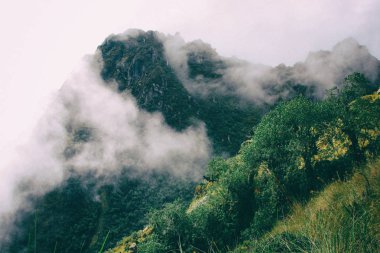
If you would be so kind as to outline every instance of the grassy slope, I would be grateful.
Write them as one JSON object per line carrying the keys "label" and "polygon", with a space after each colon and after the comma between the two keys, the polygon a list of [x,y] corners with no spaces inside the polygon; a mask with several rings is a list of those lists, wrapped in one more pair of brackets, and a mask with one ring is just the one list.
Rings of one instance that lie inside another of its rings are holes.
{"label": "grassy slope", "polygon": [[271,232],[268,233],[257,241],[247,241],[235,249],[234,252],[354,252],[379,252],[380,238],[380,158],[358,169],[348,181],[339,181],[333,182],[304,205],[298,203],[293,206],[291,214],[284,220],[278,222]]}

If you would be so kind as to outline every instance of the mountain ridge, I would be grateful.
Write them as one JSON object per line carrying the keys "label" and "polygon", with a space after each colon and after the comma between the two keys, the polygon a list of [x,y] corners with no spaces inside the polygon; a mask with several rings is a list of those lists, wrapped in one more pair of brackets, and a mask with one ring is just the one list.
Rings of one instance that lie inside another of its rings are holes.
{"label": "mountain ridge", "polygon": [[[313,101],[320,101],[322,90],[340,86],[349,71],[370,72],[368,84],[373,88],[373,84],[379,80],[379,61],[370,55],[366,49],[351,41],[338,45],[332,51],[312,54],[304,62],[290,66],[280,65],[274,68],[255,65],[242,61],[219,56],[211,46],[201,41],[187,43],[177,36],[168,36],[155,32],[134,30],[124,34],[109,36],[98,48],[95,56],[100,58],[100,69],[101,85],[108,89],[106,97],[92,101],[87,106],[104,103],[96,108],[99,118],[92,122],[93,111],[81,110],[91,92],[103,92],[101,88],[91,89],[91,85],[82,87],[82,93],[65,93],[64,104],[75,117],[65,119],[63,129],[66,147],[62,150],[65,161],[76,160],[85,150],[89,154],[108,151],[101,141],[104,136],[118,137],[112,143],[116,145],[129,140],[125,138],[134,128],[128,128],[132,118],[138,122],[131,122],[139,137],[146,142],[151,141],[155,146],[141,146],[153,153],[161,149],[170,152],[189,142],[187,138],[195,139],[204,133],[198,126],[204,124],[206,137],[212,144],[212,154],[228,158],[238,154],[232,161],[240,160],[238,152],[254,134],[255,128],[263,116],[277,105],[302,95]],[[106,235],[108,245],[117,242],[121,237],[143,226],[147,221],[146,214],[150,208],[160,209],[163,205],[180,197],[189,203],[194,187],[194,181],[186,181],[171,170],[165,171],[165,161],[162,170],[146,171],[133,174],[133,167],[117,163],[121,170],[110,178],[117,182],[97,184],[98,170],[90,171],[90,180],[74,173],[60,186],[54,188],[45,196],[38,198],[35,210],[26,213],[17,225],[25,230],[17,235],[8,250],[13,253],[33,247],[30,241],[32,230],[39,226],[33,237],[38,239],[40,251],[49,251],[58,243],[58,252],[69,252],[81,250],[91,252],[100,248]],[[115,155],[139,165],[142,157],[133,157],[137,151],[132,149],[118,149]],[[158,125],[171,138],[161,139],[144,138],[146,133],[160,135],[157,131],[148,131]],[[85,204],[72,217],[63,211],[74,205],[79,195]],[[116,119],[118,123],[102,132],[106,119]],[[352,56],[347,64],[341,64],[347,54],[344,48],[353,49]],[[221,173],[206,172],[208,180],[217,180]],[[174,139],[182,141],[166,149],[161,145],[165,142],[172,143]],[[208,184],[202,185],[197,190],[207,192]],[[92,145],[100,145],[99,149],[86,149]],[[332,70],[331,74],[320,73],[324,69]],[[189,159],[187,166],[191,168],[193,160]],[[217,192],[218,187],[211,187],[211,191]],[[365,65],[366,60],[371,64],[369,69]],[[121,105],[126,111],[115,109]],[[123,135],[112,135],[117,130]],[[119,116],[108,117],[110,112]],[[195,149],[198,142],[191,142]],[[214,163],[223,167],[224,162]],[[78,219],[84,222],[76,226]],[[84,162],[84,167],[93,164]],[[149,160],[148,154],[142,158]],[[99,129],[92,128],[95,123]],[[84,231],[85,226],[92,228]],[[106,103],[116,107],[107,107]],[[75,173],[75,162],[72,169]],[[197,158],[204,158],[203,154]]]}

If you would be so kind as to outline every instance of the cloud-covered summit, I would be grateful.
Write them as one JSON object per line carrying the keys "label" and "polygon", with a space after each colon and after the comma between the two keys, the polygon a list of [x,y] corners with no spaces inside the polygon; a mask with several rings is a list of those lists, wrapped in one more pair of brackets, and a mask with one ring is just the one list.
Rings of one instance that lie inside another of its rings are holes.
{"label": "cloud-covered summit", "polygon": [[98,178],[106,179],[119,174],[122,169],[129,169],[132,173],[164,172],[174,176],[199,179],[214,147],[220,147],[219,154],[229,154],[225,151],[236,151],[250,132],[252,126],[258,122],[260,114],[258,107],[263,103],[272,103],[281,99],[287,99],[300,93],[321,98],[325,90],[340,85],[345,76],[353,72],[362,72],[372,82],[379,81],[379,61],[353,39],[347,39],[337,44],[332,50],[310,53],[306,60],[291,66],[280,65],[276,67],[254,64],[234,58],[221,57],[212,46],[199,40],[188,43],[178,35],[167,35],[150,31],[133,30],[121,35],[111,35],[99,48],[95,55],[85,58],[78,68],[65,83],[36,129],[33,137],[26,146],[20,149],[16,160],[0,171],[0,199],[2,204],[0,212],[0,238],[6,238],[17,211],[31,207],[30,197],[43,195],[61,184],[72,175],[85,175],[89,173]]}
{"label": "cloud-covered summit", "polygon": [[[186,43],[179,35],[171,36],[159,35],[164,45],[166,57],[175,70],[178,76],[188,90],[194,93],[207,94],[214,91],[219,92],[231,92],[243,98],[257,102],[272,102],[281,97],[285,98],[293,92],[289,87],[283,87],[290,83],[304,86],[308,89],[311,96],[323,97],[325,90],[341,85],[345,77],[354,72],[363,73],[369,80],[373,82],[379,79],[380,62],[370,54],[367,48],[352,38],[345,39],[334,46],[331,51],[323,51],[311,52],[305,60],[298,62],[292,66],[281,64],[276,67],[254,64],[234,58],[221,57],[210,45],[198,40],[193,42]],[[200,72],[197,76],[188,68],[192,65],[198,65],[209,70],[208,74],[213,74],[212,79]]]}

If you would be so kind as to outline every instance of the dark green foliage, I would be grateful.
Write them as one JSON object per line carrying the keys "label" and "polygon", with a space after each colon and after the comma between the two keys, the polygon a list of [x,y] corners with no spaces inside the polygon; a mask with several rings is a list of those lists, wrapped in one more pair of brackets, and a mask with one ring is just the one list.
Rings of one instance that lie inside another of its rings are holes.
{"label": "dark green foliage", "polygon": [[110,231],[108,231],[108,232],[104,239],[100,249],[99,249],[98,253],[102,253],[104,250],[104,248],[107,242]]}
{"label": "dark green foliage", "polygon": [[228,165],[223,157],[214,157],[209,163],[207,167],[207,169],[205,173],[205,177],[207,180],[212,182],[218,180],[228,169]]}
{"label": "dark green foliage", "polygon": [[[195,184],[174,178],[164,173],[153,173],[141,178],[129,176],[127,170],[110,184],[97,188],[91,179],[74,176],[63,185],[36,201],[36,210],[25,215],[18,224],[25,232],[15,235],[8,252],[72,252],[94,252],[111,247],[124,236],[143,227],[148,222],[154,231],[145,240],[137,243],[140,252],[191,252],[195,250],[225,252],[235,246],[242,239],[254,240],[253,252],[300,252],[309,251],[311,243],[308,238],[290,233],[284,233],[271,237],[262,237],[279,220],[286,216],[293,202],[309,200],[311,191],[320,189],[329,182],[344,177],[351,172],[354,163],[364,161],[379,154],[380,100],[375,97],[359,98],[374,91],[375,87],[362,74],[356,73],[347,77],[343,86],[333,95],[324,101],[317,101],[312,96],[315,90],[313,85],[306,86],[291,79],[291,69],[281,66],[273,71],[279,71],[280,83],[268,83],[264,91],[277,99],[274,103],[278,106],[260,120],[267,107],[255,105],[231,94],[226,94],[210,89],[209,94],[197,95],[188,91],[181,82],[165,57],[163,46],[153,31],[125,38],[114,36],[107,39],[99,48],[104,63],[101,75],[106,82],[116,81],[118,93],[127,92],[134,96],[139,107],[149,112],[160,112],[169,126],[178,131],[202,122],[206,125],[207,133],[213,144],[215,154],[226,156],[236,155],[229,159],[215,158],[209,164],[205,173],[205,181],[198,186],[192,204],[187,205]],[[203,50],[188,53],[188,77],[194,81],[222,81],[225,62]],[[74,143],[86,142],[92,139],[92,130],[82,126],[68,131]],[[366,218],[364,211],[354,205],[347,207],[347,212]],[[69,146],[63,153],[67,159],[75,155],[76,149]],[[226,90],[234,85],[224,83]],[[166,204],[179,198],[184,200]],[[147,219],[148,210],[152,210]],[[365,235],[359,239],[365,241]]]}
{"label": "dark green foliage", "polygon": [[206,201],[198,207],[191,211],[190,216],[197,232],[204,241],[196,247],[206,250],[205,245],[208,247],[214,247],[222,249],[229,245],[233,245],[239,236],[241,231],[249,225],[255,205],[254,201],[252,176],[247,168],[239,162],[239,158],[231,158],[233,159],[223,162],[219,159],[210,163],[208,171],[219,168],[222,173],[218,176],[218,181],[209,186],[208,193],[205,195]]}
{"label": "dark green foliage", "polygon": [[117,41],[109,40],[107,40],[102,46],[101,50],[102,52],[102,56],[104,64],[101,74],[104,79],[108,80],[113,77],[118,70],[117,67],[117,62],[124,56],[125,52],[125,48],[123,44]]}
{"label": "dark green foliage", "polygon": [[362,149],[364,153],[371,156],[375,156],[379,154],[380,142],[380,94],[377,94],[364,97],[357,99],[352,103],[350,107],[351,119],[351,125],[359,146],[358,149]]}
{"label": "dark green foliage", "polygon": [[[166,245],[162,244],[159,239],[156,235],[153,235],[149,237],[148,240],[140,244],[139,243],[138,249],[139,251],[149,253],[156,253],[167,252],[167,248]],[[177,244],[177,248],[175,249],[179,249]]]}
{"label": "dark green foliage", "polygon": [[164,252],[171,251],[178,251],[184,249],[189,248],[190,237],[189,239],[191,226],[189,218],[186,215],[186,204],[179,201],[175,201],[172,203],[168,204],[167,203],[163,209],[154,211],[149,214],[149,221],[155,232],[155,236],[157,237],[157,241],[162,245],[165,245]]}
{"label": "dark green foliage", "polygon": [[156,249],[146,252],[166,252],[172,250],[179,251],[179,244],[184,252],[191,252],[196,249],[206,251],[211,248],[218,249],[225,249],[229,245],[234,245],[241,231],[246,228],[250,223],[254,208],[253,189],[252,178],[248,170],[241,167],[237,160],[226,161],[220,158],[212,160],[208,167],[208,172],[210,176],[214,176],[213,180],[203,185],[204,190],[198,193],[198,197],[194,200],[188,209],[179,202],[168,205],[163,209],[158,211],[153,211],[150,216],[150,224],[153,228],[153,236],[141,245],[144,247],[147,245],[159,245],[163,251]]}
{"label": "dark green foliage", "polygon": [[[131,178],[125,173],[112,185],[103,186],[96,195],[94,186],[81,184],[90,179],[72,178],[63,186],[49,193],[36,204],[37,228],[37,252],[52,252],[57,244],[55,253],[72,252],[94,252],[101,248],[106,236],[105,249],[117,242],[123,235],[128,234],[135,230],[141,229],[147,221],[145,216],[151,208],[160,208],[163,203],[170,202],[177,198],[190,199],[193,189],[193,183],[178,179],[162,174],[155,174],[147,175],[143,178]],[[34,213],[30,213],[23,218],[20,227],[27,228],[25,233],[16,237],[10,247],[9,252],[19,252],[28,247],[28,237],[34,238]]]}
{"label": "dark green foliage", "polygon": [[236,218],[235,225],[236,234],[235,236],[239,234],[243,229],[247,228],[252,218],[252,214],[257,206],[255,202],[255,197],[253,193],[256,182],[254,182],[254,176],[252,172],[248,166],[241,161],[239,156],[235,157],[236,158],[231,158],[228,162],[229,168],[220,180],[219,182],[221,187],[227,190],[231,197],[232,201],[234,204],[234,209],[229,209],[236,213]]}
{"label": "dark green foliage", "polygon": [[154,229],[154,237],[160,245],[165,245],[165,252],[172,250],[177,250],[181,247],[184,252],[190,252],[194,249],[206,250],[211,247],[223,248],[227,245],[234,243],[239,231],[237,227],[238,221],[237,204],[230,193],[226,192],[219,192],[213,197],[209,199],[205,205],[202,205],[190,213],[186,213],[186,207],[177,202],[166,206],[165,208],[159,211],[154,211],[150,216],[150,224]]}
{"label": "dark green foliage", "polygon": [[[356,160],[354,148],[365,150],[372,150],[372,146],[378,148],[377,139],[372,138],[366,147],[360,147],[358,139],[363,128],[377,129],[378,113],[378,94],[361,98],[355,97],[356,101],[345,104],[341,98],[330,98],[324,101],[313,101],[301,96],[280,104],[265,116],[257,126],[251,139],[243,144],[239,154],[230,159],[216,158],[210,162],[205,173],[206,181],[197,187],[196,196],[186,212],[181,208],[180,219],[176,224],[186,224],[187,230],[182,232],[184,252],[199,249],[205,251],[226,251],[242,239],[258,240],[251,250],[255,252],[302,252],[310,250],[312,243],[308,238],[289,233],[285,233],[259,240],[266,232],[270,231],[277,221],[286,217],[293,203],[308,201],[311,191],[316,191],[331,181],[345,177],[351,172]],[[153,238],[160,238],[159,243],[167,250],[177,250],[174,237],[168,239],[164,233],[153,231]],[[159,221],[156,225],[161,223],[161,227],[166,227],[164,221]],[[362,109],[367,112],[361,114]]]}
{"label": "dark green foliage", "polygon": [[370,83],[370,82],[363,74],[359,73],[353,73],[345,78],[343,87],[339,90],[339,97],[343,102],[343,103],[347,104],[355,99],[368,94],[375,92],[378,87],[375,85]]}
{"label": "dark green foliage", "polygon": [[[337,177],[343,178],[349,172],[353,162],[358,162],[364,159],[364,150],[360,145],[360,136],[364,129],[376,129],[377,113],[376,101],[371,103],[364,99],[358,99],[352,106],[343,103],[341,99],[329,99],[325,101],[313,102],[301,96],[288,102],[283,103],[267,114],[256,128],[252,139],[243,146],[241,152],[245,160],[251,168],[256,169],[265,164],[284,188],[286,194],[298,198],[309,197],[309,190],[315,190],[330,180]],[[375,141],[370,144],[376,146]]]}
{"label": "dark green foliage", "polygon": [[[152,211],[149,216],[149,223],[154,232],[137,246],[145,252],[191,252],[196,249],[203,250],[225,251],[229,248],[233,248],[241,239],[258,239],[272,228],[277,221],[285,217],[289,211],[289,207],[298,200],[307,201],[311,190],[317,190],[329,182],[350,173],[358,154],[355,149],[360,151],[361,159],[366,159],[367,154],[376,155],[379,149],[378,129],[379,117],[378,95],[365,96],[361,98],[352,95],[353,101],[340,98],[339,94],[324,101],[316,102],[303,97],[298,97],[290,101],[281,103],[264,117],[254,130],[253,136],[243,144],[238,155],[230,159],[218,158],[211,160],[205,173],[205,181],[197,187],[196,195],[189,207],[185,203],[178,201]],[[147,221],[143,216],[150,208],[158,208],[180,196],[184,199],[189,199],[193,185],[177,179],[173,179],[168,175],[156,174],[141,178],[131,178],[124,174],[112,185],[103,186],[98,192],[99,201],[94,201],[90,186],[85,187],[77,181],[47,195],[41,202],[37,214],[37,246],[43,252],[56,248],[56,252],[67,252],[74,251],[91,252],[100,248],[107,237],[104,247],[108,248],[124,235],[142,228]],[[307,238],[289,233],[258,241],[254,248],[258,252],[301,252],[309,249],[310,243]],[[244,120],[227,126],[242,111],[240,106],[235,108],[232,102],[216,98],[215,110],[226,108],[212,115],[212,106],[205,106],[210,114],[204,114],[209,130],[223,122],[221,116],[225,115],[227,119],[226,128],[244,127]],[[25,247],[33,248],[33,243],[28,242],[28,235],[33,235],[35,220],[31,214],[23,222],[22,226],[29,228],[30,233],[19,237],[11,246],[11,252],[16,252]],[[91,130],[81,128],[72,134],[80,141],[91,138]],[[208,135],[221,136],[229,132],[215,130]],[[50,237],[52,223],[58,231]],[[82,211],[72,213],[64,208]],[[79,203],[75,202],[78,196],[83,200]],[[53,208],[59,206],[59,211]],[[219,144],[225,147],[229,145]],[[44,235],[45,240],[40,239]]]}
{"label": "dark green foliage", "polygon": [[[286,204],[289,200],[285,197],[281,186],[276,179],[274,175],[267,170],[262,172],[261,171],[261,175],[255,178],[255,194],[254,192],[255,206],[254,215],[249,228],[243,232],[243,237],[248,238],[257,238],[263,234],[271,229],[275,222],[277,220],[283,217],[287,210],[283,210],[286,208]],[[284,203],[280,201],[287,201]]]}
{"label": "dark green foliage", "polygon": [[214,95],[207,98],[208,99],[196,98],[197,103],[199,106],[199,117],[206,125],[208,131],[207,132],[210,138],[213,142],[214,152],[217,154],[224,154],[222,153],[234,154],[238,151],[242,142],[248,138],[251,133],[252,126],[256,125],[258,123],[263,112],[260,108],[242,104],[235,98],[231,97]]}
{"label": "dark green foliage", "polygon": [[265,253],[280,253],[310,252],[311,247],[312,243],[309,239],[303,236],[293,234],[291,233],[285,232],[259,241],[255,244],[253,250],[250,252]]}
{"label": "dark green foliage", "polygon": [[33,242],[31,245],[34,250],[34,242],[36,242],[36,246],[37,252],[52,252],[55,247],[57,252],[81,252],[81,249],[87,248],[91,242],[92,234],[96,231],[97,221],[100,211],[100,205],[92,199],[87,190],[82,185],[78,179],[73,178],[68,180],[64,186],[47,194],[42,200],[38,201],[36,210],[25,217],[20,225],[26,229],[25,234],[15,240],[10,247],[9,252],[20,252],[29,246],[31,240]]}
{"label": "dark green foliage", "polygon": [[99,48],[103,57],[104,65],[101,74],[104,80],[108,81],[113,79],[117,81],[119,91],[121,92],[128,89],[136,99],[139,106],[149,112],[160,111],[169,125],[176,129],[181,130],[190,125],[194,103],[185,88],[181,85],[174,72],[167,64],[164,56],[163,47],[153,32],[148,32],[135,37],[131,37],[126,41],[122,41],[112,37],[107,39]]}
{"label": "dark green foliage", "polygon": [[[238,150],[242,141],[246,139],[251,130],[252,125],[257,123],[261,114],[260,110],[251,104],[244,104],[236,97],[213,94],[212,96],[202,98],[191,95],[178,80],[172,68],[168,65],[163,53],[163,47],[152,31],[136,37],[131,37],[126,41],[119,40],[117,36],[109,38],[99,47],[104,63],[101,75],[105,81],[115,80],[118,84],[118,91],[123,92],[128,91],[135,97],[139,107],[150,112],[161,112],[167,124],[177,130],[182,130],[200,120],[206,123],[207,132],[214,145],[214,152],[221,154],[235,154]],[[83,206],[73,206],[72,210],[76,215],[66,217],[65,213],[71,214],[65,207],[68,203],[75,203],[75,197],[62,199],[61,195],[71,190],[71,185],[65,185],[49,194],[50,197],[42,198],[39,205],[40,215],[40,220],[49,220],[37,232],[38,236],[45,235],[44,241],[40,242],[41,249],[53,250],[57,241],[56,252],[82,251],[99,250],[104,239],[110,230],[106,248],[124,235],[141,228],[146,222],[144,216],[150,208],[158,208],[164,203],[172,201],[177,198],[189,199],[192,191],[192,183],[171,179],[166,175],[154,175],[152,179],[131,178],[127,176],[121,176],[115,184],[102,187],[99,192],[95,192],[94,188],[83,187],[82,193],[86,199]],[[91,129],[86,127],[69,127],[68,131],[74,143],[86,142],[92,139]],[[18,249],[25,247],[33,222],[32,215],[27,215],[22,221],[21,226],[29,230],[19,237],[11,244]],[[214,66],[214,61],[206,60],[198,66],[195,62],[190,68],[195,75],[202,75],[206,78],[218,78],[217,74],[207,74],[202,68],[206,65],[218,72]],[[63,155],[68,159],[75,155],[76,151],[75,147],[68,146]],[[62,236],[51,233],[53,225],[56,230],[64,231]],[[74,224],[75,217],[82,217],[77,230]],[[64,244],[71,244],[75,246],[65,248]],[[195,58],[190,57],[189,65]],[[80,213],[74,210],[81,208]],[[100,196],[97,201],[94,196]],[[57,209],[49,207],[56,205]],[[51,211],[46,211],[47,206]]]}
{"label": "dark green foliage", "polygon": [[333,104],[334,110],[338,111],[344,122],[343,130],[349,137],[352,142],[352,146],[349,151],[350,155],[356,163],[362,162],[367,158],[365,157],[376,155],[378,151],[374,148],[378,146],[379,138],[378,134],[380,121],[378,112],[380,107],[379,96],[378,94],[373,94],[378,88],[378,86],[372,83],[361,73],[353,73],[345,78],[343,86],[339,89],[334,90],[335,94],[331,96],[327,99],[327,103]]}
{"label": "dark green foliage", "polygon": [[234,242],[238,235],[239,231],[237,227],[238,221],[238,208],[237,203],[230,192],[221,189],[221,191],[215,194],[215,196],[209,198],[206,204],[202,205],[195,210],[191,212],[190,217],[194,227],[191,235],[196,238],[194,243],[199,249],[206,250],[213,246],[220,247],[221,248]]}
{"label": "dark green foliage", "polygon": [[220,60],[214,60],[212,57],[211,53],[205,51],[203,52],[189,52],[188,56],[189,78],[194,79],[200,76],[206,79],[217,79],[222,78],[223,75],[221,73],[224,68],[225,70],[225,64]]}
{"label": "dark green foliage", "polygon": [[[208,135],[213,142],[214,152],[218,154],[235,154],[239,149],[241,143],[247,138],[253,125],[257,124],[262,114],[261,110],[252,103],[242,103],[241,99],[235,96],[213,93],[206,96],[200,96],[189,93],[177,77],[172,67],[168,64],[163,51],[163,46],[154,32],[145,32],[135,37],[131,36],[123,40],[116,36],[108,38],[99,48],[103,58],[104,64],[101,75],[105,81],[116,80],[120,92],[127,90],[136,98],[138,106],[150,112],[161,112],[167,124],[177,130],[182,130],[198,121],[203,121],[206,125]],[[213,60],[207,52],[194,52],[189,54],[188,66],[190,78],[201,76],[208,80],[221,78],[220,71],[223,67],[222,62]]]}
{"label": "dark green foliage", "polygon": [[100,221],[103,225],[99,235],[98,245],[100,239],[104,237],[108,230],[110,232],[108,245],[111,245],[120,239],[122,235],[128,234],[132,231],[140,230],[147,222],[146,215],[151,208],[159,208],[165,203],[174,201],[177,197],[188,201],[191,197],[193,190],[194,184],[180,179],[173,178],[169,175],[156,173],[143,178],[128,178],[127,175],[120,177],[115,185],[111,187],[104,188],[105,194],[106,208],[103,216]]}
{"label": "dark green foliage", "polygon": [[[257,127],[251,142],[246,144],[241,151],[248,164],[253,168],[257,168],[265,162],[269,169],[292,196],[306,196],[314,183],[314,169],[311,162],[312,156],[316,151],[315,143],[317,139],[311,132],[311,128],[332,120],[331,115],[328,111],[321,110],[313,102],[302,97],[299,97],[289,102],[281,104],[265,116]],[[305,164],[299,164],[301,159]]]}

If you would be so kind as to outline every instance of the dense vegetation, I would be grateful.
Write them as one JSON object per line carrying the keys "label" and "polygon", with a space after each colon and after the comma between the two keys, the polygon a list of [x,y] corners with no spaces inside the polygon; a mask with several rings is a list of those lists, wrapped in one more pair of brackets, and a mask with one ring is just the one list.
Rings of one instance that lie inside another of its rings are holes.
{"label": "dense vegetation", "polygon": [[[107,246],[115,243],[124,235],[141,228],[148,221],[146,215],[151,208],[161,208],[163,204],[178,198],[186,202],[190,201],[193,193],[194,182],[184,180],[162,172],[143,175],[135,172],[134,168],[124,168],[124,172],[111,182],[100,187],[92,176],[80,177],[74,174],[70,180],[40,199],[34,200],[36,210],[20,216],[17,226],[21,228],[13,237],[11,244],[7,246],[9,252],[18,252],[29,249],[33,250],[37,241],[37,249],[42,252],[56,251],[57,252],[92,252],[100,247],[107,236]],[[243,141],[260,118],[263,110],[250,103],[242,103],[237,97],[217,94],[204,98],[190,94],[184,87],[165,58],[162,44],[151,31],[138,37],[133,37],[127,41],[120,41],[117,37],[108,39],[99,47],[104,63],[101,75],[105,81],[117,80],[119,93],[129,92],[135,97],[139,107],[150,112],[158,111],[162,113],[167,124],[178,131],[201,121],[205,122],[208,136],[213,140],[213,151],[218,154],[235,154]],[[72,143],[85,142],[91,139],[91,128],[81,127],[77,129],[68,129],[68,136]],[[210,61],[201,63],[190,57],[191,73],[199,75],[206,63],[212,69],[214,63]],[[69,145],[64,152],[64,156],[68,159],[75,154],[75,147]]]}
{"label": "dense vegetation", "polygon": [[10,252],[34,252],[35,247],[40,252],[84,252],[93,252],[99,249],[105,237],[107,236],[107,243],[112,244],[117,242],[123,234],[127,234],[144,226],[147,221],[142,215],[152,208],[160,208],[163,203],[171,202],[180,197],[185,201],[191,199],[191,192],[194,187],[194,183],[176,178],[163,174],[148,175],[136,177],[132,177],[126,172],[114,179],[112,184],[106,184],[101,187],[97,186],[94,178],[73,177],[64,184],[41,198],[36,200],[35,211],[30,213],[26,213],[17,225],[24,229],[15,234],[13,241],[8,250]]}
{"label": "dense vegetation", "polygon": [[[212,91],[205,95],[189,92],[166,59],[163,46],[153,31],[124,39],[112,35],[98,48],[103,60],[102,78],[111,85],[116,81],[118,93],[132,93],[141,109],[151,112],[161,112],[167,124],[178,132],[204,121],[214,151],[214,157],[206,168],[203,181],[196,184],[163,172],[146,174],[130,173],[135,168],[124,168],[118,177],[100,185],[92,175],[80,176],[73,174],[69,180],[46,195],[34,200],[35,210],[20,215],[13,241],[3,250],[10,252],[101,252],[107,249],[111,252],[185,252],[283,252],[306,251],[321,252],[352,251],[365,252],[363,245],[368,245],[368,252],[377,252],[380,239],[378,227],[379,207],[379,162],[374,163],[369,169],[362,165],[378,157],[380,149],[380,96],[374,92],[379,88],[359,73],[348,75],[343,85],[329,91],[327,98],[322,101],[313,96],[314,84],[304,85],[285,78],[281,84],[267,85],[268,95],[283,94],[271,105],[258,104],[241,98],[234,93]],[[220,81],[226,64],[206,51],[195,50],[188,53],[188,78],[194,80],[201,77],[205,85],[209,82]],[[86,142],[91,133],[84,128],[69,132],[73,142]],[[74,151],[68,146],[63,154],[68,158]],[[325,208],[319,209],[326,197]],[[346,192],[356,186],[358,191]]]}
{"label": "dense vegetation", "polygon": [[[250,133],[252,126],[258,123],[264,109],[248,101],[243,101],[238,97],[230,94],[212,93],[205,96],[200,96],[189,92],[178,78],[172,66],[169,65],[164,54],[164,49],[155,32],[146,32],[135,37],[131,36],[128,40],[122,40],[117,36],[110,36],[99,48],[104,64],[101,74],[105,81],[117,81],[119,92],[130,92],[136,99],[139,106],[149,112],[158,111],[162,113],[167,124],[178,130],[182,130],[199,120],[205,123],[208,131],[208,135],[212,141],[215,153],[220,154],[224,153],[235,154],[239,149],[240,145]],[[223,67],[221,62],[213,59],[209,53],[204,51],[190,52],[188,57],[189,79],[201,76],[207,79],[206,83],[221,78],[218,69]]]}
{"label": "dense vegetation", "polygon": [[322,192],[314,194],[311,200],[306,204],[296,203],[292,206],[290,214],[287,218],[277,223],[271,231],[258,239],[247,240],[237,247],[233,252],[237,253],[242,252],[378,252],[379,248],[380,229],[380,162],[377,160],[372,162],[368,165],[356,168],[352,177],[347,181],[339,180],[327,186]]}
{"label": "dense vegetation", "polygon": [[[112,252],[128,252],[130,246],[137,247],[142,252],[225,252],[234,248],[241,242],[246,240],[245,244],[237,247],[236,252],[302,252],[306,251],[327,252],[375,252],[379,247],[378,217],[379,213],[379,167],[377,162],[371,170],[360,168],[355,172],[354,168],[378,156],[380,149],[380,95],[372,93],[376,90],[362,74],[356,73],[346,77],[344,86],[324,101],[311,101],[301,96],[281,104],[264,116],[255,129],[252,137],[242,145],[238,155],[227,159],[215,158],[209,163],[204,182],[198,185],[192,202],[188,205],[179,201],[165,205],[164,209],[152,211],[149,216],[149,224],[144,230],[125,238]],[[319,205],[323,196],[329,196],[325,207]],[[308,225],[307,220],[309,215],[319,215]],[[321,193],[316,194],[331,182],[335,181]],[[312,212],[318,208],[322,208],[320,214]],[[287,217],[285,221],[279,225],[274,225]],[[355,186],[349,193],[343,191]],[[350,179],[354,172],[354,177],[349,182],[343,182]],[[312,201],[308,202],[311,196],[316,196]],[[306,203],[305,209],[300,208]]]}

